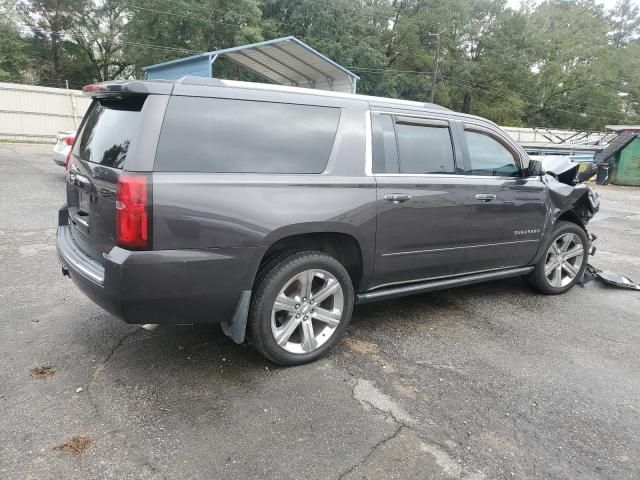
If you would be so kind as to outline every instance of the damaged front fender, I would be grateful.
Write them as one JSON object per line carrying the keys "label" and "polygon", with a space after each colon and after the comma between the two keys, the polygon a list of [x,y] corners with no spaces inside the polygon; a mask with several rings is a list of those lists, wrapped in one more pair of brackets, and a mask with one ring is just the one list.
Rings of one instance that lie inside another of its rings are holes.
{"label": "damaged front fender", "polygon": [[571,211],[584,228],[591,218],[599,211],[600,201],[599,195],[595,190],[584,184],[578,176],[579,164],[573,161],[568,156],[548,156],[535,158],[541,163],[545,173],[542,176],[542,180],[548,187],[551,215],[554,222],[564,214]]}
{"label": "damaged front fender", "polygon": [[542,179],[548,188],[551,212],[554,223],[560,217],[567,212],[573,212],[582,225],[586,226],[592,217],[599,211],[600,203],[600,196],[595,190],[586,185],[581,183],[574,186],[567,185],[549,174],[545,174]]}

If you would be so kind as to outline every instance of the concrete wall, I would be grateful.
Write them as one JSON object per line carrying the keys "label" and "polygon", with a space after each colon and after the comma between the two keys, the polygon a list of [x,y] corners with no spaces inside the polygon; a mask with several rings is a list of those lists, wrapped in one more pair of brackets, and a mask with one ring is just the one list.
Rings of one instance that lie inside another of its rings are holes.
{"label": "concrete wall", "polygon": [[7,83],[0,83],[0,140],[6,140],[55,143],[56,132],[76,129],[91,101],[82,95],[81,91]]}

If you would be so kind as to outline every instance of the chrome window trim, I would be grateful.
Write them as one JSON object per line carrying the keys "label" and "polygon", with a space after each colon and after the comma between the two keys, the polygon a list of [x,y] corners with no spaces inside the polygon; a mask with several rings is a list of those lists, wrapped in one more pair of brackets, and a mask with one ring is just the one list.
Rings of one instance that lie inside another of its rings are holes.
{"label": "chrome window trim", "polygon": [[516,142],[498,126],[495,126],[490,123],[486,123],[480,122],[474,119],[466,120],[461,120],[463,132],[465,123],[473,125],[489,130],[501,138],[515,150],[518,154],[518,159],[520,163],[520,168],[523,172],[525,169],[524,165],[525,161],[528,157],[526,153],[520,145]]}
{"label": "chrome window trim", "polygon": [[372,170],[372,143],[373,139],[372,134],[372,120],[371,116],[372,112],[371,110],[366,110],[365,113],[365,175],[370,177],[374,176]]}
{"label": "chrome window trim", "polygon": [[[372,144],[373,140],[372,136],[371,115],[376,114],[383,114],[395,116],[410,117],[428,120],[433,120],[444,121],[448,123],[447,127],[451,133],[451,119],[445,116],[431,115],[409,114],[372,109],[367,111],[366,135],[366,166],[365,173],[369,176],[377,177],[380,176],[429,177],[436,177],[440,178],[449,177],[460,177],[460,174],[451,173],[413,174],[391,173],[372,173]],[[455,146],[453,138],[451,138],[453,153],[455,162]],[[396,140],[397,142],[397,133]]]}
{"label": "chrome window trim", "polygon": [[453,120],[445,115],[440,115],[429,112],[423,115],[417,114],[394,112],[383,110],[372,109],[369,113],[376,114],[385,114],[404,117],[408,117],[421,118],[429,120],[437,120],[446,121],[450,123]]}
{"label": "chrome window trim", "polygon": [[448,173],[436,174],[438,173],[424,174],[419,174],[387,173],[376,173],[375,176],[378,177],[413,177],[436,178],[459,178],[462,176],[458,174]]}
{"label": "chrome window trim", "polygon": [[461,119],[453,119],[445,115],[429,112],[425,114],[400,113],[372,108],[366,111],[365,124],[365,136],[366,140],[365,151],[366,160],[365,169],[366,176],[381,177],[409,177],[442,178],[452,177],[459,178],[467,178],[509,180],[517,179],[526,180],[541,179],[537,176],[506,176],[476,175],[444,173],[440,174],[435,173],[427,174],[380,173],[372,173],[372,144],[373,140],[372,135],[371,115],[376,114],[381,114],[402,116],[436,120],[443,120],[449,122],[449,129],[451,129],[451,122],[457,120],[464,124],[465,123],[473,124],[492,131],[503,139],[513,147],[518,153],[521,172],[525,170],[523,166],[525,158],[522,154],[527,155],[519,145],[497,127],[487,122],[480,122],[474,119],[463,118]]}

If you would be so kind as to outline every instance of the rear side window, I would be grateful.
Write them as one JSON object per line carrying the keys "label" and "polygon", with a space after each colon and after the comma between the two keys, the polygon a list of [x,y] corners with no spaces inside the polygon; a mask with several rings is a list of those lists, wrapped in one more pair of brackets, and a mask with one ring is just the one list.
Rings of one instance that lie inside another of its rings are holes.
{"label": "rear side window", "polygon": [[337,130],[340,114],[339,109],[335,108],[239,100],[176,96],[171,98],[166,114],[158,147],[155,169],[161,171],[228,173],[322,173],[326,168]]}
{"label": "rear side window", "polygon": [[467,144],[469,155],[470,171],[466,174],[475,175],[498,176],[519,176],[519,169],[513,154],[508,149],[495,139],[484,133],[473,131],[465,130],[464,134]]}
{"label": "rear side window", "polygon": [[401,174],[422,174],[455,173],[453,146],[448,128],[414,124],[397,123],[396,127]]}
{"label": "rear side window", "polygon": [[399,173],[399,169],[398,158],[393,119],[391,115],[381,114],[374,114],[372,117],[373,143],[373,173]]}
{"label": "rear side window", "polygon": [[80,159],[110,167],[122,169],[132,143],[139,134],[142,117],[141,109],[144,102],[144,97],[121,100],[94,100],[87,113],[73,149],[73,154]]}

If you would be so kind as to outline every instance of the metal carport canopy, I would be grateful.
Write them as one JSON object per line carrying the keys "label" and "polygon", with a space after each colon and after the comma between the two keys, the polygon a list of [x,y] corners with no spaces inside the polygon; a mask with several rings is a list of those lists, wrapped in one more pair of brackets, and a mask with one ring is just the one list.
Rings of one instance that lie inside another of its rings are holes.
{"label": "metal carport canopy", "polygon": [[355,93],[358,76],[335,62],[293,36],[209,52],[150,66],[144,67],[147,79],[159,79],[174,80],[186,75],[213,77],[215,62],[219,57],[224,57],[238,64],[271,82],[277,84],[311,88],[348,93]]}

